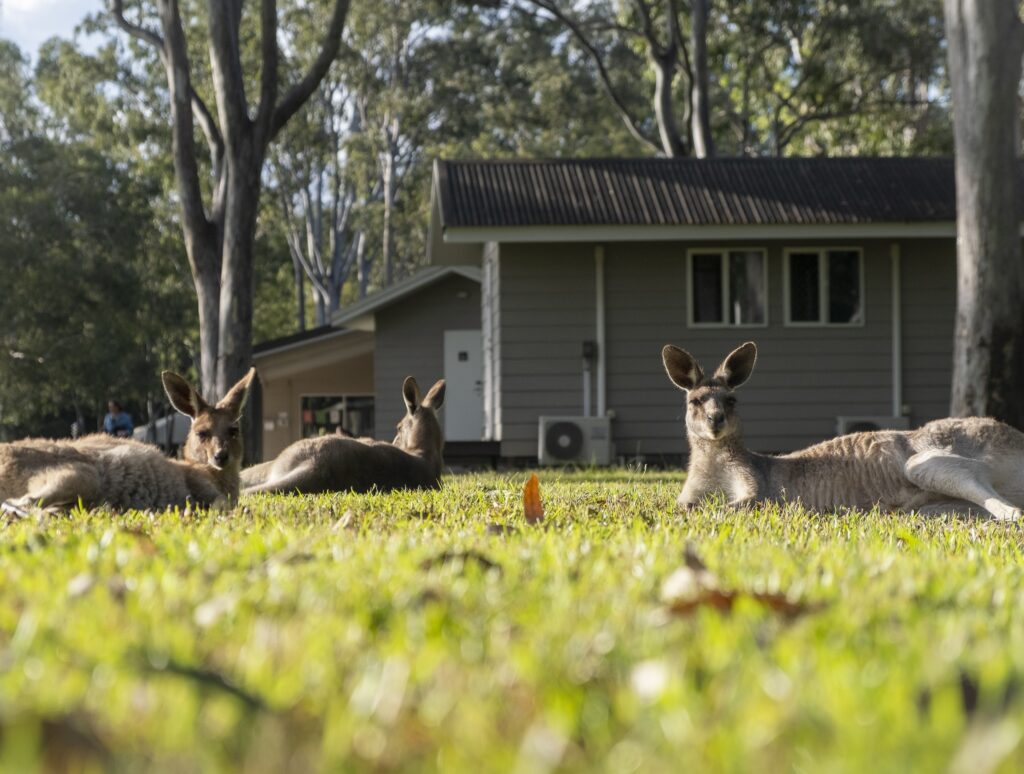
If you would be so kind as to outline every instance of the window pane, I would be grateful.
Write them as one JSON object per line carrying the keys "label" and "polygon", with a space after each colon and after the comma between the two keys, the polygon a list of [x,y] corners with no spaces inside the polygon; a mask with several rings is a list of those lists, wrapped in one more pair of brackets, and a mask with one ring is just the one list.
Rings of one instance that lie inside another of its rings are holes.
{"label": "window pane", "polygon": [[790,320],[794,322],[819,322],[821,318],[820,311],[819,280],[819,257],[817,253],[790,253],[789,261]]}
{"label": "window pane", "polygon": [[862,319],[862,313],[860,279],[860,256],[857,251],[843,250],[828,251],[829,289],[829,323],[859,323]]}
{"label": "window pane", "polygon": [[723,321],[721,255],[716,253],[692,255],[693,319],[695,323],[711,323]]}
{"label": "window pane", "polygon": [[373,396],[350,397],[338,395],[335,396],[304,396],[301,400],[302,434],[304,438],[333,434],[340,428],[354,436],[373,436],[374,413]]}
{"label": "window pane", "polygon": [[729,257],[729,285],[730,297],[729,322],[735,324],[760,324],[766,321],[766,296],[764,262],[765,258],[761,252],[730,252]]}
{"label": "window pane", "polygon": [[347,397],[344,428],[349,432],[357,437],[374,435],[374,398],[370,396]]}

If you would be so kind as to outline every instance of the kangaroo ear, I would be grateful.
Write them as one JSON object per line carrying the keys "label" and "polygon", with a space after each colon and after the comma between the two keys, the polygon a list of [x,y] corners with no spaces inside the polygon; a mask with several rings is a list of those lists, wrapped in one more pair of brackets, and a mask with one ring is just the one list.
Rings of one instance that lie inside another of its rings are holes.
{"label": "kangaroo ear", "polygon": [[217,408],[229,410],[236,420],[241,417],[243,411],[248,398],[251,386],[256,374],[255,368],[251,368],[228,392],[217,404]]}
{"label": "kangaroo ear", "polygon": [[444,379],[436,381],[422,401],[422,405],[435,410],[440,409],[443,404],[446,384]]}
{"label": "kangaroo ear", "polygon": [[413,414],[417,409],[421,403],[421,392],[415,379],[411,376],[407,376],[403,384],[402,391],[408,414]]}
{"label": "kangaroo ear", "polygon": [[672,345],[666,345],[661,352],[664,366],[669,379],[680,389],[686,391],[694,389],[704,378],[703,372],[693,356],[686,351]]}
{"label": "kangaroo ear", "polygon": [[715,377],[722,379],[730,389],[735,389],[747,381],[755,365],[757,354],[757,346],[752,342],[746,342],[729,354],[715,372]]}
{"label": "kangaroo ear", "polygon": [[170,371],[163,371],[161,377],[164,389],[173,407],[182,414],[195,418],[202,409],[208,405],[195,389],[182,376]]}

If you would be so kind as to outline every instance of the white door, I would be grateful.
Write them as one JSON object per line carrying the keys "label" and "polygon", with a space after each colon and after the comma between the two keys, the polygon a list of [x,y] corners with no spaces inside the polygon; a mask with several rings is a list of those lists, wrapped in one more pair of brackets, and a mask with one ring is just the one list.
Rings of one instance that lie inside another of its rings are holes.
{"label": "white door", "polygon": [[480,441],[483,434],[483,394],[482,339],[481,330],[446,330],[444,334],[444,377],[446,381],[446,393],[444,403],[444,428],[446,441]]}

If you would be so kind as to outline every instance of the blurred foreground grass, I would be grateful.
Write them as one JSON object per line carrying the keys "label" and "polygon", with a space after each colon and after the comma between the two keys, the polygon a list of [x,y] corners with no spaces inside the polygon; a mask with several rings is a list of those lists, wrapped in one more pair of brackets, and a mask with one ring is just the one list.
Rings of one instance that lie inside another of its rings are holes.
{"label": "blurred foreground grass", "polygon": [[[522,474],[449,477],[438,493],[248,498],[233,514],[83,514],[6,524],[0,531],[0,768],[177,771],[241,769],[249,771],[367,770],[848,771],[1020,770],[1024,765],[1024,577],[1021,527],[984,522],[860,513],[818,517],[794,510],[673,512],[679,474],[588,471],[580,474],[540,473],[547,520],[533,527],[522,520]],[[726,589],[746,592],[727,613],[705,606],[675,615],[660,601],[660,586],[681,564],[689,542]],[[750,595],[777,591],[809,607],[802,615],[784,616]]]}

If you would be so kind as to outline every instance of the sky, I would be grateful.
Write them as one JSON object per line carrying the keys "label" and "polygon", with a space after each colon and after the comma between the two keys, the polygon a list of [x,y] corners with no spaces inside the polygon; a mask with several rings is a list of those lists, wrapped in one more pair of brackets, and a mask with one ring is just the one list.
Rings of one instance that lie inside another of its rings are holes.
{"label": "sky", "polygon": [[107,0],[0,0],[0,38],[11,40],[34,59],[39,45],[51,36],[70,37],[75,27],[87,14],[102,10],[107,6]]}

